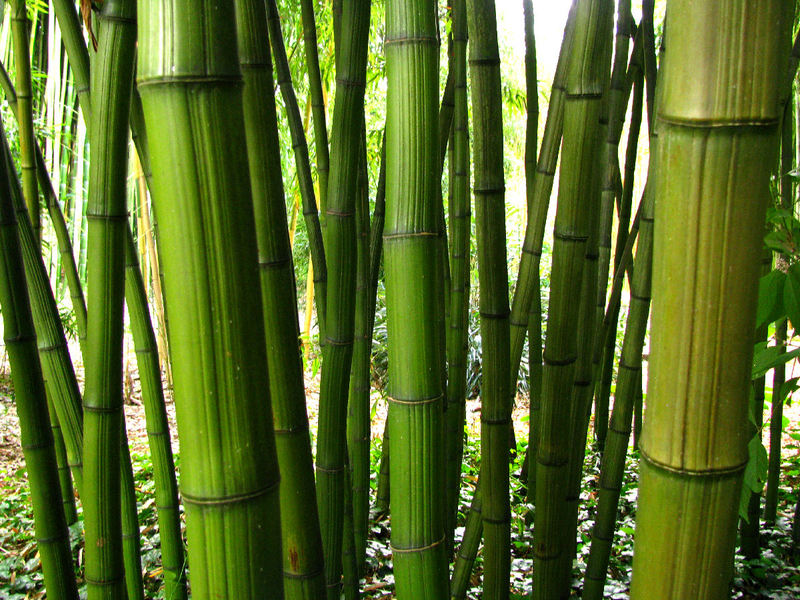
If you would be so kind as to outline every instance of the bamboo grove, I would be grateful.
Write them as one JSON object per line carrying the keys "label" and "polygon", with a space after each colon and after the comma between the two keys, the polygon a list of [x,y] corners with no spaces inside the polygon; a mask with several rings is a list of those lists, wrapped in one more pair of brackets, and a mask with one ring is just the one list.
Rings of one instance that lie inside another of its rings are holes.
{"label": "bamboo grove", "polygon": [[[76,599],[84,583],[88,600],[144,598],[139,525],[124,410],[125,315],[133,338],[155,480],[164,598],[360,598],[372,519],[388,517],[396,598],[464,599],[479,550],[482,554],[482,598],[510,598],[511,477],[522,477],[530,506],[531,596],[541,600],[571,596],[586,444],[602,452],[591,547],[582,582],[583,598],[603,598],[627,452],[632,441],[641,463],[631,598],[645,599],[728,598],[735,546],[751,557],[759,553],[760,500],[766,477],[766,521],[776,520],[782,401],[791,393],[785,376],[792,317],[800,314],[800,267],[781,233],[794,218],[795,124],[794,82],[800,51],[791,41],[798,6],[788,0],[670,0],[658,21],[655,0],[573,0],[545,109],[540,112],[535,31],[536,3],[519,0],[525,48],[524,240],[509,247],[504,88],[495,0],[282,1],[58,0],[43,6],[9,2],[0,41],[9,40],[0,75],[4,104],[0,166],[0,302],[47,598]],[[480,337],[480,476],[473,486],[462,480],[471,331]],[[529,439],[522,474],[508,469],[522,355],[528,358]],[[761,450],[766,372],[774,368],[769,475],[753,475],[753,454]],[[370,365],[378,306],[385,307],[389,380],[378,390]],[[380,473],[370,474],[371,410],[376,395],[388,402]],[[74,319],[86,385],[77,376],[62,315],[65,295]],[[316,427],[310,426],[306,359],[321,361]],[[81,570],[73,564],[67,526],[77,521],[81,507],[85,553]],[[46,121],[72,134],[73,151],[36,128]],[[466,492],[472,501],[460,536],[459,497]],[[172,395],[178,431],[170,431],[166,407]],[[377,505],[369,495],[372,476],[378,481]],[[180,441],[179,470],[171,448]]]}

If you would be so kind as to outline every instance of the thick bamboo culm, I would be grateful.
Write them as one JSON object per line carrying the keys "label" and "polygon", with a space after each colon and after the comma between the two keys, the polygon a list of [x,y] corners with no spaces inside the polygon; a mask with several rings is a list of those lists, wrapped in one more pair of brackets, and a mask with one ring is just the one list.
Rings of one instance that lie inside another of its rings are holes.
{"label": "thick bamboo culm", "polygon": [[437,123],[439,49],[435,3],[425,0],[406,1],[390,0],[386,5],[387,114],[386,137],[386,222],[384,236],[389,361],[392,366],[389,376],[390,471],[393,557],[397,596],[402,600],[440,599],[446,596],[448,587],[444,537],[444,498],[439,489],[444,473],[444,447],[441,434],[443,394],[441,373],[430,365],[439,365],[437,284],[439,233],[436,169],[438,160]]}
{"label": "thick bamboo culm", "polygon": [[[752,335],[754,325],[764,214],[768,199],[770,163],[762,158],[775,155],[782,69],[789,54],[792,3],[782,0],[753,3],[740,0],[700,3],[687,0],[674,0],[667,7],[666,51],[659,79],[658,135],[656,192],[659,227],[655,230],[653,265],[653,312],[647,410],[640,448],[641,468],[631,596],[634,600],[702,598],[710,600],[728,598],[742,475],[748,456],[748,394],[752,360]],[[687,76],[683,65],[694,65]]]}
{"label": "thick bamboo culm", "polygon": [[[152,186],[164,265],[176,407],[179,432],[193,443],[181,447],[181,494],[186,510],[188,557],[194,576],[191,581],[192,598],[283,598],[279,517],[278,468],[273,431],[255,235],[242,104],[242,90],[233,5],[205,2],[200,6],[144,0],[140,5],[139,22],[138,82],[149,131],[172,131],[171,135],[151,139]],[[219,17],[210,21],[203,16],[212,12]]]}

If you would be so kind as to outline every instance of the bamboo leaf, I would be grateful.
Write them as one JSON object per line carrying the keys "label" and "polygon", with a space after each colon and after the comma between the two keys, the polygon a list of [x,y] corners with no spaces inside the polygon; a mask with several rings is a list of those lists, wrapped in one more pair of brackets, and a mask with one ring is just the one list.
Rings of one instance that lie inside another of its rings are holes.
{"label": "bamboo leaf", "polygon": [[784,294],[783,298],[786,315],[793,324],[797,323],[800,324],[800,264],[795,264],[791,266],[786,274],[786,281],[784,285]]}
{"label": "bamboo leaf", "polygon": [[762,277],[759,283],[759,290],[756,327],[773,322],[785,316],[784,301],[783,303],[786,275],[782,271],[774,270]]}
{"label": "bamboo leaf", "polygon": [[766,346],[766,342],[759,342],[755,347],[752,372],[752,378],[755,379],[765,375],[767,371],[787,362],[793,358],[800,356],[800,348],[788,352],[784,352],[782,346]]}

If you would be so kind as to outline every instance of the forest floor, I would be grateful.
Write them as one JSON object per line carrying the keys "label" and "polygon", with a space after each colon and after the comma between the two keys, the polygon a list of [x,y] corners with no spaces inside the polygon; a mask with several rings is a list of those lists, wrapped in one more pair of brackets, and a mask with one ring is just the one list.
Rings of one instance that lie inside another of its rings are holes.
{"label": "forest floor", "polygon": [[[0,363],[0,600],[44,599],[38,555],[33,541],[32,520],[13,398],[7,364]],[[786,407],[779,506],[779,518],[774,526],[762,529],[763,551],[760,560],[745,562],[738,553],[731,598],[787,600],[800,598],[800,570],[791,555],[791,526],[800,483],[800,400]],[[139,384],[135,369],[130,368],[126,377],[126,419],[139,501],[143,567],[148,598],[163,598],[160,588],[159,543],[154,506],[152,470],[147,444],[144,412],[139,395]],[[514,415],[517,450],[511,469],[512,501],[512,598],[525,598],[530,593],[532,565],[530,511],[519,476],[522,460],[526,451],[528,406],[526,398],[518,397]],[[619,522],[604,596],[613,600],[627,598],[632,567],[634,525],[637,493],[637,459],[635,451],[628,458],[620,503]],[[367,551],[367,573],[360,586],[365,598],[384,599],[394,598],[388,520],[373,520]],[[578,558],[574,565],[573,597],[580,597],[581,579],[587,558],[596,502],[596,483],[599,472],[599,456],[590,446],[587,450],[579,519]],[[479,450],[480,401],[474,398],[466,403],[469,441],[465,449],[464,475],[456,540],[463,534],[463,519],[467,512],[477,478]],[[373,405],[371,465],[373,503],[380,459],[380,449],[387,404],[378,392],[373,392]],[[311,427],[315,431],[319,383],[319,373],[306,379]],[[80,521],[70,529],[79,577],[82,570],[81,526]],[[473,586],[467,596],[472,599],[480,598],[482,560],[479,553],[471,581]],[[168,401],[167,408],[173,432],[173,445],[179,467],[179,446],[176,435],[174,405]],[[764,438],[767,445],[769,433],[767,428]],[[80,365],[77,375],[82,380]]]}

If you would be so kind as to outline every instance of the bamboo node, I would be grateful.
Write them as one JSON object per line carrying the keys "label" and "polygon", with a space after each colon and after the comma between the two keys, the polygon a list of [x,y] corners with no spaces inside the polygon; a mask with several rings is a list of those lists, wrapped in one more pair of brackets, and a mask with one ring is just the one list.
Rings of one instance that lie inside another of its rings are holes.
{"label": "bamboo node", "polygon": [[253,491],[236,494],[232,494],[224,496],[210,497],[195,496],[187,493],[181,489],[181,496],[184,502],[191,505],[208,506],[216,506],[227,505],[246,502],[262,497],[272,492],[278,488],[279,480],[276,480],[263,487]]}
{"label": "bamboo node", "polygon": [[416,43],[419,44],[429,44],[439,46],[439,40],[437,36],[399,36],[392,38],[387,37],[384,42],[384,46],[412,44]]}
{"label": "bamboo node", "polygon": [[283,577],[294,580],[309,580],[318,577],[322,576],[324,573],[323,569],[317,569],[311,572],[307,573],[294,573],[283,569]]}
{"label": "bamboo node", "polygon": [[649,456],[640,445],[639,452],[641,458],[654,468],[672,473],[677,475],[691,478],[696,477],[721,478],[738,474],[744,470],[748,461],[745,461],[740,464],[728,467],[724,467],[698,470],[699,469],[688,469],[681,467],[675,467],[656,460]]}
{"label": "bamboo node", "polygon": [[444,399],[444,394],[439,394],[432,397],[416,399],[403,399],[387,396],[388,401],[396,404],[407,405],[424,405],[433,403]]}
{"label": "bamboo node", "polygon": [[443,535],[440,539],[428,545],[417,547],[409,547],[405,548],[401,547],[397,547],[392,544],[390,544],[393,553],[403,554],[420,552],[432,549],[440,545],[444,542],[445,538]]}

